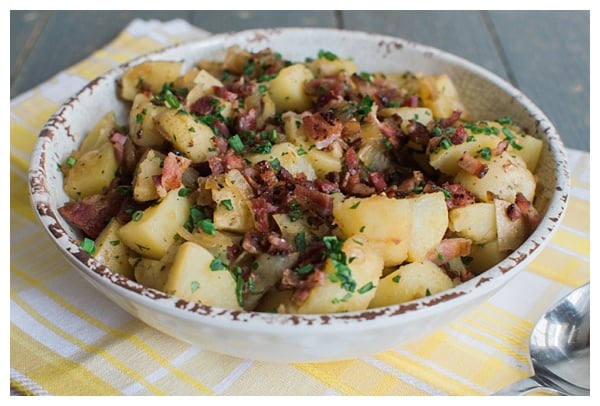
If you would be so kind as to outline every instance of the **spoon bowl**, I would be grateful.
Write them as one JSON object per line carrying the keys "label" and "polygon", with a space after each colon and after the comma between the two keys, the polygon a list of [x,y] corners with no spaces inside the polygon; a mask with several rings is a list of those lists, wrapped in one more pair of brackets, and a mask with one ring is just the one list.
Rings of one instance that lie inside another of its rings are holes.
{"label": "spoon bowl", "polygon": [[543,389],[563,395],[577,395],[582,396],[589,395],[590,391],[590,282],[576,289],[562,299],[539,319],[531,335],[529,347],[534,375],[517,382],[494,394],[497,395],[521,395],[537,389]]}

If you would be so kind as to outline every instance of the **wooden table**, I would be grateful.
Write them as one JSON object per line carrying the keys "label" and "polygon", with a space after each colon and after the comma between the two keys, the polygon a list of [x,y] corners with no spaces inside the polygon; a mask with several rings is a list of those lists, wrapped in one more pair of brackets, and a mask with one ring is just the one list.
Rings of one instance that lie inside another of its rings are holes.
{"label": "wooden table", "polygon": [[461,56],[490,70],[509,81],[530,97],[553,121],[568,148],[590,151],[590,11],[467,11],[10,11],[11,44],[10,55],[11,81],[11,98],[37,85],[84,58],[110,41],[134,18],[166,20],[180,18],[213,33],[280,26],[329,27],[366,31],[396,36],[433,46]]}

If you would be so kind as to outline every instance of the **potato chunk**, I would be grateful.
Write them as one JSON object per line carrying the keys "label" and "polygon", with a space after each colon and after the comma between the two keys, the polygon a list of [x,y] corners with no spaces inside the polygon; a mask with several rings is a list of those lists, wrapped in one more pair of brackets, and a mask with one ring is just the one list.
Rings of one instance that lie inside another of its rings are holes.
{"label": "potato chunk", "polygon": [[341,201],[335,200],[333,210],[334,221],[339,227],[346,238],[356,235],[362,235],[370,241],[370,245],[382,256],[385,266],[399,265],[406,260],[410,243],[413,215],[411,199],[399,199],[389,198],[383,195],[375,195],[365,198],[351,197]]}
{"label": "potato chunk", "polygon": [[448,226],[448,212],[445,200],[445,195],[441,192],[423,194],[416,197],[410,198],[411,202],[412,220],[407,258],[411,262],[420,261],[428,257],[428,254],[438,246],[444,235]]}
{"label": "potato chunk", "polygon": [[476,244],[482,244],[493,240],[497,238],[495,211],[494,204],[481,202],[472,204],[466,206],[455,208],[449,211],[449,229],[462,237],[469,238]]}
{"label": "potato chunk", "polygon": [[447,74],[437,75],[419,77],[419,97],[422,99],[424,106],[430,108],[435,119],[450,117],[454,111],[458,110],[464,113],[461,118],[466,118],[465,107],[461,100],[457,90],[451,78]]}
{"label": "potato chunk", "polygon": [[175,148],[184,153],[194,163],[202,162],[207,160],[211,151],[215,150],[214,140],[213,139],[215,135],[210,127],[203,123],[194,119],[192,115],[183,113],[178,110],[168,109],[156,115],[156,123],[161,134],[165,139],[173,144]]}
{"label": "potato chunk", "polygon": [[380,280],[374,297],[369,307],[373,308],[397,304],[423,297],[443,291],[453,287],[453,283],[443,270],[432,262],[426,260],[421,262],[416,262],[401,266],[396,270]]}
{"label": "potato chunk", "polygon": [[168,192],[166,196],[160,200],[157,204],[144,210],[139,217],[122,226],[118,232],[119,237],[129,248],[143,256],[153,259],[159,259],[165,255],[170,246],[174,243],[177,231],[187,220],[189,215],[189,210],[191,205],[187,197],[179,196],[179,189],[175,189]]}
{"label": "potato chunk", "polygon": [[121,226],[117,220],[113,217],[95,240],[95,250],[93,256],[113,271],[131,279],[134,276],[133,269],[129,262],[129,257],[130,253],[128,248],[121,241],[118,235],[118,231]]}
{"label": "potato chunk", "polygon": [[155,117],[161,112],[166,110],[167,108],[163,106],[158,106],[152,103],[149,97],[142,93],[138,93],[134,98],[129,117],[129,137],[134,144],[143,147],[159,148],[166,143],[164,138],[160,133],[155,121]]}
{"label": "potato chunk", "polygon": [[294,64],[280,70],[277,76],[269,82],[269,93],[272,99],[275,104],[277,113],[288,111],[302,112],[310,109],[312,102],[310,98],[306,93],[304,89],[305,82],[312,80],[314,76],[311,71],[302,64]]}
{"label": "potato chunk", "polygon": [[72,199],[77,200],[84,197],[96,194],[100,194],[109,186],[118,170],[119,166],[115,156],[112,144],[108,141],[102,144],[96,149],[91,150],[81,155],[77,155],[76,162],[68,169],[65,180],[65,191]]}
{"label": "potato chunk", "polygon": [[[461,184],[466,189],[475,195],[480,201],[487,202],[491,202],[495,196],[510,202],[514,202],[516,193],[520,191],[531,202],[535,194],[536,183],[535,178],[532,173],[528,170],[523,160],[520,156],[505,151],[498,156],[492,157],[489,161],[483,160],[482,162],[488,166],[488,171],[481,179],[463,170],[459,171],[455,178],[456,182]],[[488,192],[492,193],[491,197]]]}
{"label": "potato chunk", "polygon": [[149,148],[139,160],[134,173],[133,186],[133,198],[138,202],[144,202],[160,198],[159,197],[153,177],[156,176],[161,175],[163,162],[166,155]]}
{"label": "potato chunk", "polygon": [[130,68],[124,73],[120,80],[121,90],[121,98],[131,101],[143,86],[156,94],[162,89],[163,85],[175,81],[179,76],[183,63],[171,61],[147,61]]}
{"label": "potato chunk", "polygon": [[253,191],[243,175],[239,170],[234,169],[208,182],[211,186],[212,198],[216,205],[213,217],[213,221],[217,230],[229,231],[243,233],[250,230],[254,227],[254,216],[250,206],[249,200],[253,197]]}
{"label": "potato chunk", "polygon": [[215,259],[210,252],[201,246],[192,242],[184,242],[178,250],[164,286],[165,292],[190,301],[195,301],[210,306],[215,306],[230,309],[241,309],[236,296],[236,282],[228,270],[211,270],[211,263]]}
{"label": "potato chunk", "polygon": [[367,308],[373,297],[383,269],[383,260],[374,250],[370,249],[368,240],[361,236],[353,236],[343,243],[342,249],[347,259],[347,264],[339,264],[330,258],[326,260],[325,272],[327,276],[323,284],[312,289],[308,298],[298,308],[298,313],[324,313],[362,310]]}
{"label": "potato chunk", "polygon": [[316,174],[306,155],[301,155],[298,151],[300,148],[289,142],[282,142],[273,146],[270,153],[266,154],[250,154],[246,157],[252,164],[265,160],[271,162],[277,160],[281,167],[285,167],[293,176],[303,172],[310,181],[316,179]]}

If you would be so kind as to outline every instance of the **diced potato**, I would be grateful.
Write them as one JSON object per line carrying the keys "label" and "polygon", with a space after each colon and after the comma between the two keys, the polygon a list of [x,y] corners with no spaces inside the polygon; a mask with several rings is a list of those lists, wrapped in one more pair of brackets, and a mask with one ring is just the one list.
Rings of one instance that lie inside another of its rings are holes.
{"label": "diced potato", "polygon": [[333,211],[334,220],[346,238],[356,235],[361,235],[368,239],[371,247],[381,255],[385,266],[399,265],[406,260],[410,243],[413,218],[413,199],[399,199],[389,198],[384,195],[374,195],[366,198],[350,197],[342,201],[334,200]]}
{"label": "diced potato", "polygon": [[93,256],[99,261],[105,265],[113,271],[131,279],[134,277],[133,268],[129,262],[129,257],[130,253],[128,248],[122,243],[117,233],[121,225],[115,218],[112,218],[107,225],[95,240],[95,250]]}
{"label": "diced potato", "polygon": [[306,93],[304,87],[305,83],[314,77],[311,71],[302,64],[293,64],[282,69],[274,79],[269,82],[269,92],[273,101],[275,104],[277,113],[281,113],[289,110],[297,112],[302,112],[310,109],[312,103],[311,99]]}
{"label": "diced potato", "polygon": [[222,230],[243,233],[250,230],[254,227],[254,216],[250,206],[249,200],[253,197],[252,189],[241,172],[237,168],[215,178],[211,188],[212,198],[216,205],[213,217],[213,221],[217,230]]}
{"label": "diced potato", "polygon": [[163,85],[175,81],[179,76],[183,62],[167,61],[147,61],[130,68],[123,74],[120,81],[121,89],[121,98],[131,101],[140,90],[143,83],[143,87],[155,93],[161,91]]}
{"label": "diced potato", "polygon": [[523,215],[513,221],[508,215],[507,212],[512,203],[499,199],[494,199],[493,203],[495,207],[495,217],[497,226],[498,244],[498,249],[502,252],[511,251],[517,248],[526,239],[528,234],[526,225]]}
{"label": "diced potato", "polygon": [[485,148],[493,150],[503,139],[493,134],[488,135],[482,134],[469,134],[472,136],[470,141],[466,141],[456,145],[452,145],[447,149],[440,145],[430,151],[429,158],[429,162],[432,167],[447,175],[455,176],[459,171],[458,162],[464,152],[477,157],[477,153]]}
{"label": "diced potato", "polygon": [[531,202],[535,194],[536,182],[535,178],[532,173],[528,170],[524,162],[520,156],[505,151],[501,154],[493,157],[488,161],[479,158],[482,162],[488,166],[488,171],[483,178],[479,178],[462,170],[459,171],[454,180],[476,196],[480,201],[487,202],[491,202],[494,198],[487,193],[489,192],[503,200],[514,202],[516,193],[520,191]]}
{"label": "diced potato", "polygon": [[301,115],[291,112],[286,112],[281,117],[284,123],[284,132],[288,141],[298,146],[304,145],[308,143],[308,138],[305,131]]}
{"label": "diced potato", "polygon": [[91,150],[79,156],[73,166],[68,169],[65,180],[65,191],[72,199],[76,200],[88,196],[96,194],[101,194],[110,184],[118,170],[119,165],[116,159],[112,144],[109,141],[99,146],[98,149]]}
{"label": "diced potato", "polygon": [[190,107],[193,103],[199,99],[204,96],[213,96],[214,92],[213,87],[222,87],[223,83],[205,70],[200,70],[196,75],[193,80],[193,87],[190,88],[185,100],[186,109]]}
{"label": "diced potato", "polygon": [[506,256],[506,252],[503,252],[499,249],[497,240],[493,240],[484,244],[473,244],[471,247],[471,251],[470,256],[472,260],[469,265],[469,269],[476,274],[482,273],[503,260]]}
{"label": "diced potato", "polygon": [[481,121],[477,123],[485,129],[490,128],[494,130],[496,134],[503,139],[512,139],[513,142],[509,143],[507,151],[520,156],[525,162],[528,169],[533,173],[535,173],[543,145],[543,141],[530,135],[524,133],[521,128],[513,124],[502,124],[496,121]]}
{"label": "diced potato", "polygon": [[432,75],[419,78],[419,96],[426,107],[430,108],[434,118],[438,119],[450,117],[455,110],[459,110],[463,113],[460,118],[467,119],[468,115],[452,80],[446,73],[438,76]]}
{"label": "diced potato", "polygon": [[135,258],[131,258],[130,262],[133,268],[136,281],[144,286],[162,291],[164,291],[164,287],[167,280],[170,268],[174,260],[176,254],[183,241],[184,240],[179,240],[172,245],[164,256],[159,260],[142,257]]}
{"label": "diced potato", "polygon": [[164,145],[166,140],[161,135],[155,122],[155,118],[160,112],[164,111],[168,108],[164,106],[158,106],[152,103],[149,97],[142,93],[138,93],[133,100],[132,106],[130,111],[129,120],[129,137],[134,144],[142,147],[159,148]]}
{"label": "diced potato", "polygon": [[246,157],[252,164],[265,160],[271,162],[277,159],[282,167],[285,167],[293,176],[303,172],[310,181],[316,179],[316,174],[306,155],[301,155],[297,152],[300,148],[289,142],[284,142],[273,145],[270,153],[266,154],[250,154]]}
{"label": "diced potato", "polygon": [[245,109],[255,108],[258,112],[258,116],[256,118],[256,124],[257,128],[264,128],[266,122],[271,119],[275,117],[276,112],[276,108],[272,98],[268,92],[263,93],[259,92],[254,92],[248,96],[244,99],[243,104]]}
{"label": "diced potato", "polygon": [[393,108],[385,108],[379,111],[379,114],[383,117],[390,117],[394,116],[402,118],[401,127],[404,133],[408,133],[408,128],[411,124],[409,122],[414,121],[426,126],[433,118],[432,112],[429,108],[421,107],[395,107]]}
{"label": "diced potato", "polygon": [[115,116],[113,112],[109,112],[97,122],[95,126],[87,135],[84,139],[79,149],[79,153],[83,154],[90,151],[99,149],[104,143],[110,143],[110,137],[113,131],[117,126]]}
{"label": "diced potato", "polygon": [[481,244],[497,239],[495,206],[491,203],[485,203],[481,202],[455,208],[449,211],[449,229],[462,237],[469,238],[476,244]]}
{"label": "diced potato", "polygon": [[306,65],[314,75],[316,77],[325,77],[333,75],[339,72],[344,72],[351,75],[358,71],[358,65],[353,60],[340,58],[330,59],[323,57],[319,57],[307,63]]}
{"label": "diced potato", "polygon": [[437,248],[445,233],[448,226],[448,212],[445,200],[445,196],[441,191],[434,193],[423,194],[410,199],[412,204],[412,222],[407,257],[408,261],[413,262],[424,260],[430,252]]}
{"label": "diced potato", "polygon": [[159,259],[164,256],[169,248],[174,242],[179,228],[187,221],[191,204],[186,196],[179,196],[179,189],[173,189],[155,205],[149,207],[143,211],[141,217],[137,221],[133,220],[122,226],[118,232],[119,237],[129,248],[143,256],[153,259]]}
{"label": "diced potato", "polygon": [[177,252],[164,287],[166,293],[191,301],[199,302],[205,305],[233,309],[241,309],[236,296],[236,282],[229,271],[225,269],[212,271],[210,267],[211,263],[215,258],[211,253],[201,246],[192,242],[184,242]]}
{"label": "diced potato", "polygon": [[293,291],[289,290],[279,290],[276,288],[272,288],[261,298],[255,310],[260,312],[290,314],[298,314],[298,307],[292,300]]}
{"label": "diced potato", "polygon": [[[383,268],[383,262],[381,256],[371,249],[368,240],[361,236],[352,236],[343,243],[342,250],[345,254],[348,262],[345,266],[335,264],[331,258],[327,259],[325,267],[326,277],[324,283],[311,289],[309,296],[298,308],[298,313],[307,313],[311,314],[362,310],[367,308],[374,296]],[[343,273],[349,270],[348,274]]]}
{"label": "diced potato", "polygon": [[454,286],[453,282],[444,271],[432,262],[426,260],[421,262],[416,262],[401,266],[396,270],[380,280],[374,297],[369,307],[372,308],[386,306],[405,302],[441,292]]}
{"label": "diced potato", "polygon": [[211,152],[215,150],[214,139],[215,135],[210,127],[203,123],[194,119],[192,115],[186,114],[173,109],[168,109],[156,115],[156,123],[161,134],[165,139],[173,144],[177,149],[185,154],[194,163],[202,162],[207,160]]}
{"label": "diced potato", "polygon": [[306,156],[311,165],[314,169],[316,176],[323,179],[329,172],[340,172],[342,169],[342,156],[335,150],[327,151],[329,150],[319,150],[315,148],[310,148],[307,144],[302,148],[306,152]]}
{"label": "diced potato", "polygon": [[135,170],[133,182],[133,199],[139,202],[144,202],[157,199],[159,198],[154,180],[153,179],[154,176],[161,175],[163,162],[165,158],[165,155],[153,149],[148,149],[140,158]]}
{"label": "diced potato", "polygon": [[162,261],[141,257],[136,259],[134,271],[135,278],[138,283],[148,288],[156,289],[164,292],[164,286],[168,277],[169,269]]}

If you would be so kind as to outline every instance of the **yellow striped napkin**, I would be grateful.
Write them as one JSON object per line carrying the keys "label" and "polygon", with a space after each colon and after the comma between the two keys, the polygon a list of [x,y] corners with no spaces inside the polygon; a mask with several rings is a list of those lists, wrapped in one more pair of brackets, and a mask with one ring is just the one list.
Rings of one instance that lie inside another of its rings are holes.
{"label": "yellow striped napkin", "polygon": [[136,56],[175,42],[205,36],[206,32],[177,19],[166,23],[134,20],[115,40],[80,63],[11,101],[10,299],[10,370],[11,392],[32,395],[482,395],[489,394],[531,373],[528,357],[528,338],[534,323],[547,307],[570,290],[590,280],[590,162],[588,153],[568,150],[573,176],[572,197],[563,223],[549,245],[529,267],[510,282],[508,286],[480,307],[448,326],[422,339],[370,357],[346,361],[316,364],[270,364],[216,354],[171,338],[145,325],[110,302],[76,274],[53,246],[36,221],[28,199],[27,175],[28,161],[39,130],[61,103],[87,82],[112,67]]}

